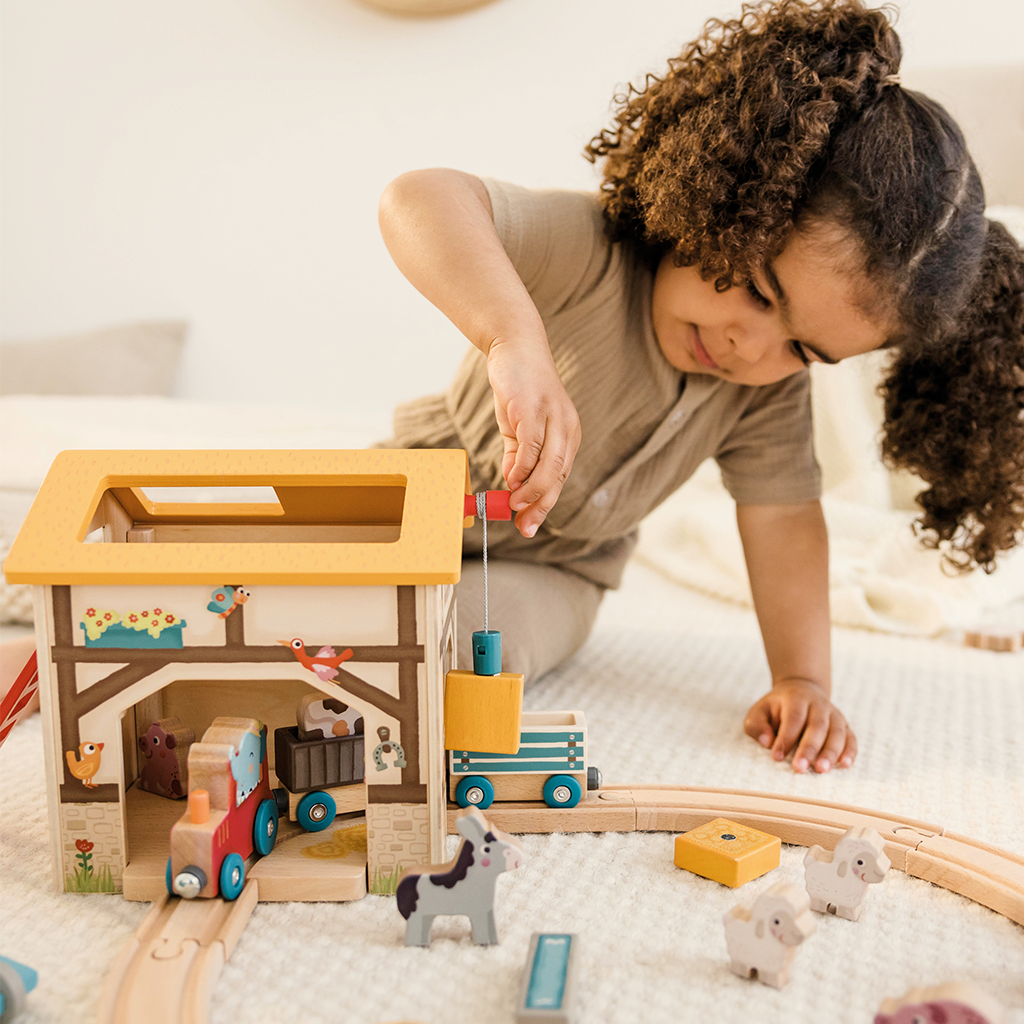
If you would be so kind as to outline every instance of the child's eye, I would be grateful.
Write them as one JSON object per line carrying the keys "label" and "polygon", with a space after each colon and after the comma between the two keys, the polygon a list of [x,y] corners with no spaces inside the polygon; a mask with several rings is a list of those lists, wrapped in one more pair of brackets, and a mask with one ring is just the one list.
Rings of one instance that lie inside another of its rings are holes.
{"label": "child's eye", "polygon": [[770,307],[770,300],[759,291],[753,279],[747,279],[746,286],[748,292],[758,305],[764,308]]}
{"label": "child's eye", "polygon": [[804,365],[809,366],[811,362],[800,342],[793,340],[791,343],[794,354],[797,356]]}

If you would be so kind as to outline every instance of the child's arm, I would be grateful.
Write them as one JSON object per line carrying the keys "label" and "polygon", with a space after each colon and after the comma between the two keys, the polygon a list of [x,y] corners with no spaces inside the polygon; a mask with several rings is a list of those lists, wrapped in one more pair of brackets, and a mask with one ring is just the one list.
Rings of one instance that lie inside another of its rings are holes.
{"label": "child's arm", "polygon": [[490,198],[481,180],[471,175],[443,168],[405,173],[390,184],[381,197],[379,219],[383,238],[397,266],[413,285],[444,314],[487,358],[489,380],[495,397],[496,418],[504,440],[503,474],[511,491],[517,527],[524,536],[532,536],[554,504],[569,473],[580,442],[579,418],[554,366],[541,316],[502,246],[494,225]]}
{"label": "child's arm", "polygon": [[772,690],[749,710],[744,723],[746,733],[770,748],[778,761],[795,749],[793,768],[798,771],[828,771],[832,766],[849,767],[856,757],[857,745],[852,729],[830,700],[830,626],[828,596],[828,543],[825,523],[819,501],[789,505],[737,505],[737,517],[756,611],[772,676]]}

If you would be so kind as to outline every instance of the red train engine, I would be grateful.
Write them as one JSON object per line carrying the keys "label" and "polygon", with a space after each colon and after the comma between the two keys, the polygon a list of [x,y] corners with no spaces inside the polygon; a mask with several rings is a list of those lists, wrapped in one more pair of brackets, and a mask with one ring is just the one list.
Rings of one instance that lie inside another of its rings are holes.
{"label": "red train engine", "polygon": [[166,877],[168,892],[187,898],[221,896],[228,901],[237,898],[245,885],[245,861],[254,851],[262,856],[272,851],[278,832],[278,805],[270,789],[266,726],[254,718],[217,717],[199,742],[192,745],[188,759],[188,809],[171,830],[171,850]]}

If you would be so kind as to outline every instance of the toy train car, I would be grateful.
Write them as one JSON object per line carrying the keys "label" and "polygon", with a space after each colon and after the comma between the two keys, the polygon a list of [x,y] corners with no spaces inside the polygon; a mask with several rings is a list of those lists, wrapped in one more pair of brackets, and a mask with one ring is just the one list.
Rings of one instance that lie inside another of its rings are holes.
{"label": "toy train car", "polygon": [[302,740],[297,727],[286,727],[275,730],[275,769],[279,780],[286,790],[278,807],[307,831],[316,832],[326,829],[339,812],[365,810],[365,789],[357,784],[365,780],[364,753],[364,737],[363,733]]}
{"label": "toy train car", "polygon": [[189,780],[188,809],[171,830],[171,855],[167,863],[166,882],[169,893],[187,898],[220,896],[231,901],[241,893],[245,883],[245,860],[255,852],[264,855],[272,850],[277,837],[279,814],[278,804],[270,789],[266,727],[256,719],[217,717],[199,743],[193,744],[188,758]]}
{"label": "toy train car", "polygon": [[597,768],[586,764],[586,722],[581,711],[523,712],[519,751],[515,755],[457,750],[450,751],[449,797],[463,807],[473,805],[485,810],[495,800],[543,800],[549,807],[576,807],[586,790],[600,789],[601,773]]}

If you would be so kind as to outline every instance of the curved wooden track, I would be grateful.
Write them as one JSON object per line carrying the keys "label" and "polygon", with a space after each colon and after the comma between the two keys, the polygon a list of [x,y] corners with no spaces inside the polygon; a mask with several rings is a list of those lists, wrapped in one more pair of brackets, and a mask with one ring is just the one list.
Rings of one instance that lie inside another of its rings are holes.
{"label": "curved wooden track", "polygon": [[[607,786],[591,794],[574,809],[553,809],[537,803],[495,803],[485,813],[496,826],[511,833],[630,831],[684,832],[720,816],[779,837],[784,843],[805,846],[818,844],[832,850],[841,835],[853,826],[868,826],[880,833],[893,867],[964,896],[1024,925],[1024,857],[946,830],[942,825],[894,816],[883,812],[791,797],[737,790],[643,785]],[[457,808],[449,810],[449,831],[453,831]]]}
{"label": "curved wooden track", "polygon": [[[486,815],[498,828],[515,833],[630,831],[684,832],[720,816],[780,837],[784,843],[805,846],[819,844],[831,849],[849,827],[868,826],[880,833],[893,867],[958,893],[1024,925],[1024,858],[947,830],[940,825],[827,802],[737,790],[644,786],[609,786],[590,794],[574,809],[553,809],[535,802],[493,804]],[[99,1024],[203,1024],[216,981],[259,900],[256,880],[249,880],[237,901],[161,899],[154,904],[136,933],[117,958],[106,979],[98,1016]],[[449,809],[449,831],[461,809],[452,805]]]}
{"label": "curved wooden track", "polygon": [[228,903],[220,899],[184,900],[164,894],[153,906],[136,933],[119,954],[105,980],[97,1018],[100,1024],[200,1024],[206,1021],[210,998],[222,969],[242,933],[258,901],[258,883],[249,880],[237,900]]}

